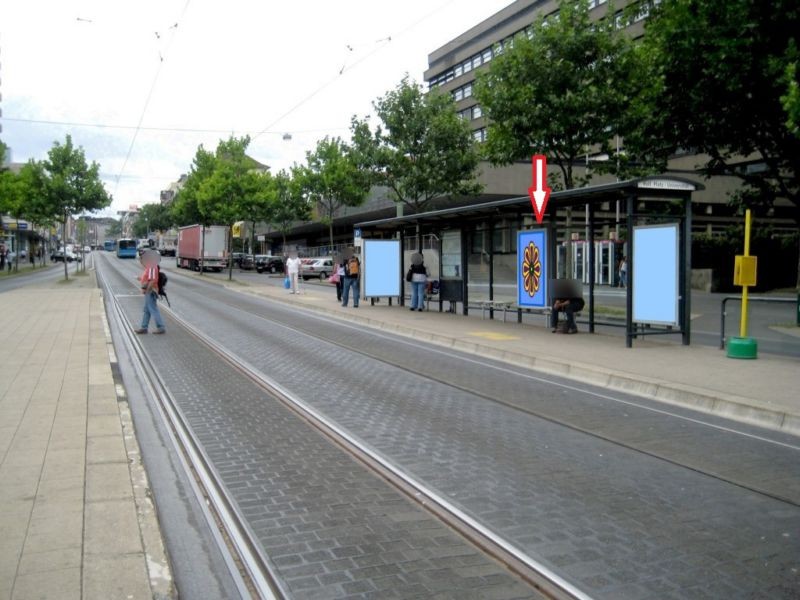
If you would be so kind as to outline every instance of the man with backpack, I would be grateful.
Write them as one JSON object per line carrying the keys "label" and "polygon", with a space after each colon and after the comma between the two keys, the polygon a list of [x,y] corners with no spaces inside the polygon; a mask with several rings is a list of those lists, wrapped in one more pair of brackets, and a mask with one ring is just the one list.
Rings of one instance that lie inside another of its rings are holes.
{"label": "man with backpack", "polygon": [[360,262],[358,258],[354,253],[347,260],[345,266],[345,271],[342,295],[342,306],[346,307],[348,304],[350,290],[351,286],[353,290],[353,307],[357,308],[359,304],[360,286],[359,287],[360,266]]}
{"label": "man with backpack", "polygon": [[141,327],[134,330],[136,334],[147,334],[151,316],[155,319],[156,327],[154,334],[161,334],[165,333],[165,328],[163,320],[157,304],[159,292],[159,268],[160,256],[158,252],[154,250],[146,250],[142,255],[140,259],[145,269],[139,279],[140,285],[145,298]]}

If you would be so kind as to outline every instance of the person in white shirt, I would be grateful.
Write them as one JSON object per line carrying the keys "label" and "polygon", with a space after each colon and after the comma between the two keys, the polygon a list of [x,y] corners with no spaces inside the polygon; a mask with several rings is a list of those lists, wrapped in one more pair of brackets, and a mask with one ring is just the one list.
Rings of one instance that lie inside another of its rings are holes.
{"label": "person in white shirt", "polygon": [[298,288],[298,282],[301,260],[296,253],[292,253],[286,262],[287,275],[288,275],[290,279],[291,289],[290,293],[295,294],[299,293]]}

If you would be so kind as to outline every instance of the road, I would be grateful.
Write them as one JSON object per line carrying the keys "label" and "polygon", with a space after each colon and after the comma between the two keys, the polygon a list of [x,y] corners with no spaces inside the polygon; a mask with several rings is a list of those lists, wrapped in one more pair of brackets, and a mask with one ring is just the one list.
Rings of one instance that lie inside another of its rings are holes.
{"label": "road", "polygon": [[[137,339],[252,533],[291,597],[537,597],[526,578],[509,571],[427,510],[428,503],[446,503],[512,549],[524,564],[537,565],[588,598],[795,598],[799,586],[800,526],[800,445],[796,438],[678,409],[536,373],[309,314],[291,306],[258,299],[170,270],[168,334]],[[138,323],[142,303],[134,284],[137,264],[99,254],[99,272],[129,322]],[[351,443],[381,460],[394,475],[377,474],[366,458],[353,452]],[[424,501],[390,483],[399,474],[428,495]],[[350,440],[346,444],[316,422],[317,416]],[[296,404],[293,409],[268,390],[276,390]],[[230,360],[213,351],[213,342]]]}

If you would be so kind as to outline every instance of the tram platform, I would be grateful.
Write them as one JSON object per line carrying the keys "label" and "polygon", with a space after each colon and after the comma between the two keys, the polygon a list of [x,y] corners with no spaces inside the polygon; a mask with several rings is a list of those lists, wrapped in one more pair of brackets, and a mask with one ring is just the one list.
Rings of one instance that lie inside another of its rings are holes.
{"label": "tram platform", "polygon": [[71,276],[69,282],[34,283],[0,294],[0,495],[0,598],[173,598],[173,585],[160,534],[125,397],[115,382],[111,366],[115,355],[104,316],[102,297],[93,276]]}
{"label": "tram platform", "polygon": [[626,348],[621,338],[599,333],[570,335],[553,335],[549,327],[524,324],[498,319],[482,319],[480,310],[469,316],[438,311],[438,303],[431,303],[429,311],[417,312],[382,299],[373,305],[367,300],[362,300],[358,309],[342,307],[331,293],[331,284],[303,284],[302,294],[292,295],[270,280],[261,285],[231,286],[231,288],[303,307],[361,324],[460,351],[489,357],[512,364],[609,388],[800,436],[800,363],[794,358],[761,353],[756,360],[729,359],[724,351],[701,345],[683,345],[652,339],[636,340],[633,348]]}

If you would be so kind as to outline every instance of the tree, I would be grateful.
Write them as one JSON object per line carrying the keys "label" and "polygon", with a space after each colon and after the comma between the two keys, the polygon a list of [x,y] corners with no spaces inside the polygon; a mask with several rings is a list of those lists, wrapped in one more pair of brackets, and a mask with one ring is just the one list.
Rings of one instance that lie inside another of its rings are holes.
{"label": "tree", "polygon": [[373,133],[367,120],[353,119],[351,124],[354,152],[356,160],[371,172],[375,183],[388,187],[394,200],[410,207],[416,212],[422,212],[435,197],[477,194],[482,187],[474,180],[479,158],[469,126],[457,115],[453,98],[435,89],[425,94],[420,86],[406,76],[395,89],[390,91],[372,105],[381,121]]}
{"label": "tree", "polygon": [[[745,185],[731,200],[763,211],[772,206],[777,198],[785,198],[792,204],[795,221],[800,224],[800,139],[787,126],[787,109],[791,118],[793,84],[798,76],[790,71],[798,59],[796,37],[800,27],[800,5],[794,0],[781,0],[765,3],[754,0],[674,0],[654,6],[645,38],[652,88],[639,112],[649,116],[633,124],[626,136],[626,145],[632,153],[668,155],[679,148],[690,148],[695,154],[707,155],[700,167],[705,176],[726,175],[739,178]],[[746,168],[745,163],[755,163],[755,168]]]}
{"label": "tree", "polygon": [[[797,58],[796,31],[800,24],[800,7],[794,2],[783,0],[765,5],[754,0],[736,0],[732,3],[718,0],[674,0],[654,8],[645,40],[650,60],[650,78],[656,89],[649,97],[646,108],[653,116],[632,132],[642,136],[634,150],[657,147],[664,155],[682,146],[709,156],[701,168],[706,175],[729,175],[738,177],[769,206],[778,197],[785,197],[793,203],[800,223],[800,187],[798,181],[800,162],[800,141],[787,126],[787,117],[791,118],[793,85],[797,76],[793,71]],[[764,162],[761,169],[741,169],[740,162],[754,158]]]}
{"label": "tree", "polygon": [[[561,181],[554,180],[551,184],[555,189],[562,187],[568,189],[587,183],[591,175],[577,177],[573,167],[584,162],[587,155],[596,151],[612,153],[611,141],[631,95],[636,93],[643,62],[632,41],[615,28],[613,19],[591,22],[587,0],[571,1],[561,2],[557,19],[540,17],[532,26],[529,35],[521,34],[514,38],[512,47],[503,49],[502,54],[493,60],[488,70],[477,74],[475,93],[489,122],[484,154],[493,165],[505,165],[531,158],[532,154],[541,153],[560,169]],[[607,168],[615,166],[617,161],[608,161]]]}
{"label": "tree", "polygon": [[310,219],[310,207],[308,201],[303,192],[300,182],[301,176],[295,172],[302,167],[294,167],[292,176],[283,169],[272,179],[270,206],[266,221],[282,234],[282,246],[286,248],[286,235],[291,229],[293,224],[298,221],[304,221]]}
{"label": "tree", "polygon": [[[65,143],[55,142],[48,154],[48,159],[43,162],[44,175],[41,192],[43,203],[41,212],[59,220],[63,226],[65,244],[66,242],[67,224],[71,216],[80,212],[98,210],[110,205],[111,199],[99,178],[99,165],[95,162],[88,166],[82,147],[73,147],[71,136],[67,135]],[[65,279],[68,279],[67,260],[64,264]]]}
{"label": "tree", "polygon": [[338,137],[331,139],[326,137],[318,142],[315,151],[307,153],[307,164],[295,170],[295,176],[311,201],[315,203],[319,209],[321,221],[328,225],[331,252],[334,246],[333,231],[333,218],[336,211],[343,206],[357,206],[363,203],[370,189],[370,179],[367,173],[360,169],[353,157],[348,146]]}
{"label": "tree", "polygon": [[36,213],[37,204],[36,199],[37,189],[41,188],[41,168],[35,161],[30,161],[22,167],[18,174],[7,170],[0,172],[0,213],[10,215],[16,222],[16,250],[14,264],[14,271],[18,270],[21,243],[20,236],[20,220],[32,220]]}
{"label": "tree", "polygon": [[143,205],[140,210],[136,221],[133,226],[133,232],[135,237],[140,238],[146,238],[150,231],[163,231],[169,229],[174,223],[172,212],[169,207],[158,203],[152,203]]}
{"label": "tree", "polygon": [[205,183],[213,174],[216,163],[216,158],[213,152],[206,151],[201,143],[196,152],[192,166],[183,187],[176,196],[171,206],[172,217],[176,224],[186,226],[194,224],[202,225],[200,269],[200,275],[203,275],[203,265],[205,230],[211,223],[211,216],[202,211],[200,204],[201,189]]}
{"label": "tree", "polygon": [[[198,207],[201,213],[208,216],[216,222],[226,224],[231,234],[234,223],[244,219],[255,198],[263,193],[266,178],[257,172],[258,164],[245,154],[250,141],[249,135],[239,139],[232,136],[228,140],[219,142],[216,152],[213,170],[210,176],[204,180],[198,191]],[[229,235],[229,257],[232,252],[232,235]],[[232,261],[229,260],[229,279],[232,279]]]}

